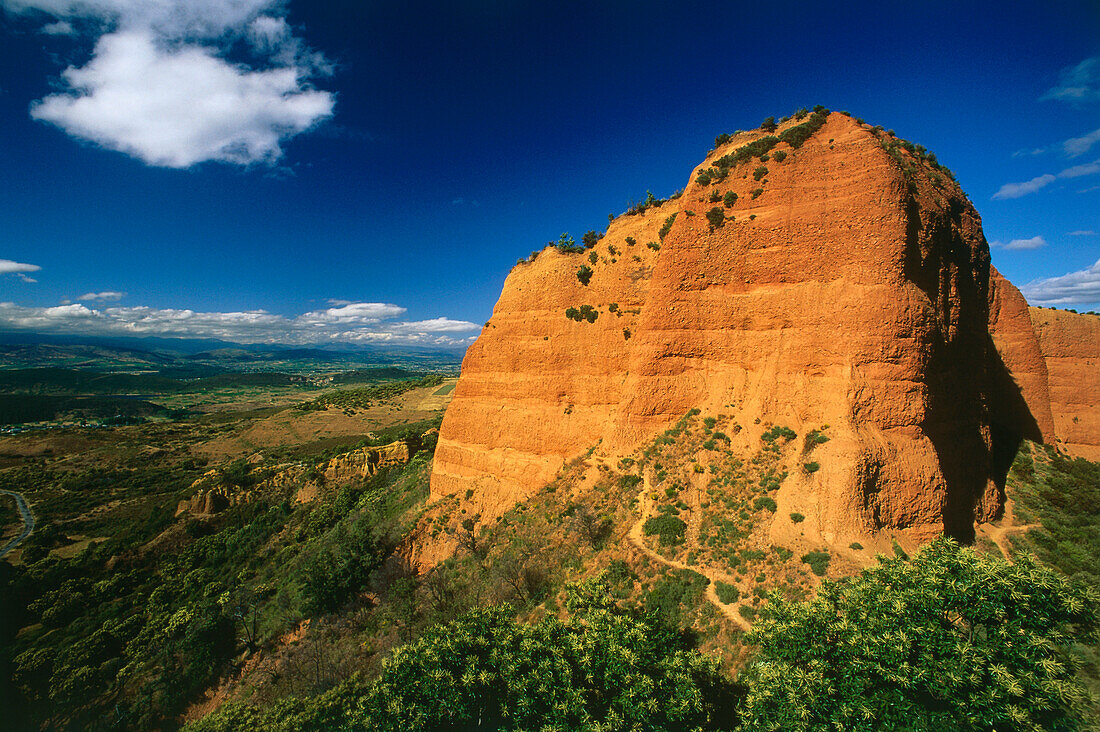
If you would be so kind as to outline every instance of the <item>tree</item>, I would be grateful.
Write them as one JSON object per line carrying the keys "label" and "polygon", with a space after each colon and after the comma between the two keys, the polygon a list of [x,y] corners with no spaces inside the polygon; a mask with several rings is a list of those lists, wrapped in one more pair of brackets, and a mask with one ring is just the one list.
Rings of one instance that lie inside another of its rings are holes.
{"label": "tree", "polygon": [[912,559],[880,557],[880,564],[847,581],[824,582],[814,600],[793,603],[773,594],[747,640],[761,650],[744,675],[749,690],[742,711],[742,730],[902,729],[920,732],[942,730],[1078,730],[1089,694],[1075,676],[1074,644],[1095,636],[1098,622],[1096,593],[1022,556],[1015,564],[982,556],[947,539],[938,539]]}
{"label": "tree", "polygon": [[582,237],[582,243],[586,249],[592,249],[597,245],[602,235],[594,230],[588,230]]}
{"label": "tree", "polygon": [[587,286],[592,277],[593,271],[588,265],[583,265],[577,270],[576,275],[581,284]]}
{"label": "tree", "polygon": [[765,119],[761,125],[761,129],[766,132],[774,132],[777,128],[774,116],[770,116]]}

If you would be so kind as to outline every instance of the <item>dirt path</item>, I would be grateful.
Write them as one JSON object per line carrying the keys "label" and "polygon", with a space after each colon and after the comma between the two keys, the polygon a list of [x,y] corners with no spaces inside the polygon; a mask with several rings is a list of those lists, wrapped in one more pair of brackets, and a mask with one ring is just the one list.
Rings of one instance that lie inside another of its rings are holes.
{"label": "dirt path", "polygon": [[1012,564],[1011,548],[1006,539],[1007,535],[1025,532],[1034,528],[1042,528],[1042,523],[1035,523],[1020,525],[1014,525],[1014,518],[1013,505],[1011,501],[1006,501],[1004,514],[999,523],[999,527],[991,524],[984,524],[979,527],[979,533],[990,539],[998,548],[1006,560]]}
{"label": "dirt path", "polygon": [[4,490],[0,490],[0,493],[12,496],[15,500],[23,521],[24,527],[21,533],[6,544],[0,551],[0,558],[2,558],[21,544],[26,538],[30,536],[35,526],[35,520],[24,497],[20,494],[12,491]]}
{"label": "dirt path", "polygon": [[672,568],[694,571],[704,576],[709,580],[705,593],[707,598],[725,617],[745,631],[751,630],[751,624],[736,611],[736,605],[728,605],[719,600],[714,583],[721,581],[734,584],[733,578],[724,574],[710,571],[675,560],[665,558],[647,546],[644,541],[644,523],[652,515],[653,503],[650,496],[651,488],[649,473],[646,469],[643,473],[642,489],[638,497],[641,514],[640,518],[630,529],[628,537],[635,547],[651,560]]}

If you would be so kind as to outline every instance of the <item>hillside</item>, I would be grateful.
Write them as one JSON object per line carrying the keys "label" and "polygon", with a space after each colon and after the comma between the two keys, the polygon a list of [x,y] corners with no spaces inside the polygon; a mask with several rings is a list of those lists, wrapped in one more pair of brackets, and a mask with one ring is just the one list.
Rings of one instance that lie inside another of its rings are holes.
{"label": "hillside", "polygon": [[[918,544],[943,533],[969,541],[975,523],[997,519],[1003,510],[1005,475],[1021,439],[1059,438],[1073,450],[1100,441],[1100,431],[1088,423],[1097,412],[1095,397],[1076,403],[1060,384],[1074,378],[1094,386],[1100,382],[1095,360],[1062,354],[1051,325],[1033,328],[1022,296],[992,269],[979,215],[948,171],[923,149],[843,114],[820,111],[783,122],[773,131],[760,129],[728,136],[693,170],[683,194],[613,219],[604,234],[581,247],[548,247],[512,269],[490,321],[467,353],[453,402],[444,420],[431,483],[431,498],[456,497],[462,510],[488,524],[553,478],[563,464],[593,448],[593,458],[614,463],[694,409],[738,425],[728,449],[745,460],[772,426],[785,425],[801,436],[828,426],[829,442],[816,449],[814,471],[792,470],[775,495],[782,514],[797,509],[815,541],[842,549],[854,541]],[[1100,341],[1086,326],[1063,339],[1079,350]],[[424,542],[427,564],[451,551],[446,542]]]}

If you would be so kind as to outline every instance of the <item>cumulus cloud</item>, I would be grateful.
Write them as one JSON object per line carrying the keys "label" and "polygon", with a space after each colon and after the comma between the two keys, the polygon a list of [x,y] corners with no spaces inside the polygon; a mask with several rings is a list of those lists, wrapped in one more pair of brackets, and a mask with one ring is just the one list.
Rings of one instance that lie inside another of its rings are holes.
{"label": "cumulus cloud", "polygon": [[[183,169],[208,160],[241,165],[273,163],[282,157],[284,142],[333,116],[334,94],[312,88],[311,80],[332,70],[322,55],[308,49],[279,14],[280,0],[0,0],[0,5],[15,13],[43,12],[74,28],[99,34],[90,60],[83,67],[69,67],[61,73],[61,90],[32,104],[31,117],[57,126],[71,135],[132,156],[150,165]],[[227,60],[230,48],[242,40],[252,48],[253,67]]]}
{"label": "cumulus cloud", "polygon": [[17,262],[6,259],[0,259],[0,275],[4,274],[36,272],[42,268],[37,265]]}
{"label": "cumulus cloud", "polygon": [[108,291],[101,292],[92,292],[86,293],[76,298],[76,300],[93,301],[103,301],[105,302],[121,300],[126,296],[126,292]]}
{"label": "cumulus cloud", "polygon": [[1005,250],[1031,250],[1041,248],[1048,244],[1042,236],[1036,236],[1028,239],[1014,239],[1008,242],[1007,244],[999,241],[990,242],[990,248],[1001,248]]}
{"label": "cumulus cloud", "polygon": [[1060,74],[1059,83],[1042,95],[1041,100],[1056,100],[1077,103],[1100,101],[1100,57],[1092,57],[1084,60],[1078,64],[1062,70]]}
{"label": "cumulus cloud", "polygon": [[1037,191],[1056,180],[1055,175],[1045,174],[1021,183],[1011,183],[1003,185],[993,196],[993,199],[1010,199],[1019,198],[1033,192]]}
{"label": "cumulus cloud", "polygon": [[1097,143],[1100,142],[1100,128],[1082,136],[1066,140],[1063,144],[1063,149],[1066,155],[1070,157],[1076,157],[1086,153]]}
{"label": "cumulus cloud", "polygon": [[1020,288],[1026,299],[1031,303],[1037,305],[1100,304],[1100,259],[1094,264],[1086,269],[1051,278],[1032,281]]}
{"label": "cumulus cloud", "polygon": [[191,338],[213,338],[242,343],[305,344],[376,342],[449,346],[466,344],[472,339],[462,335],[479,329],[478,324],[442,317],[419,321],[397,321],[407,308],[387,303],[351,303],[325,310],[313,311],[290,317],[262,310],[230,312],[202,312],[189,309],[159,308],[145,306],[123,307],[90,307],[82,303],[73,303],[50,307],[30,307],[8,302],[0,304],[0,329],[76,335],[113,335]]}

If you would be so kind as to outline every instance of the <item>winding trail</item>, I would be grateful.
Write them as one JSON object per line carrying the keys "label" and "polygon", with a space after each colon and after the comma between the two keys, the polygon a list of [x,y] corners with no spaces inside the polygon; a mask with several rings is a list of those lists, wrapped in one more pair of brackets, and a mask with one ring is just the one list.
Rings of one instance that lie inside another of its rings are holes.
{"label": "winding trail", "polygon": [[628,537],[637,549],[650,559],[666,566],[682,570],[690,570],[702,575],[709,580],[705,591],[706,597],[726,618],[747,632],[751,629],[751,624],[735,610],[736,605],[727,605],[719,599],[715,586],[716,580],[735,585],[735,580],[728,575],[710,571],[675,560],[665,558],[647,546],[644,541],[644,522],[652,516],[653,508],[649,470],[643,470],[643,478],[642,489],[638,497],[641,514],[640,518],[630,529]]}
{"label": "winding trail", "polygon": [[1006,539],[1009,534],[1022,533],[1034,528],[1042,528],[1042,523],[1034,523],[1019,525],[1014,525],[1014,516],[1013,505],[1011,501],[1006,501],[1004,514],[999,522],[1001,525],[984,524],[979,527],[979,532],[991,540],[1000,550],[1006,561],[1012,563],[1012,551]]}
{"label": "winding trail", "polygon": [[0,490],[0,493],[12,496],[15,500],[23,521],[24,527],[21,533],[6,544],[0,551],[0,558],[2,558],[21,544],[26,538],[30,536],[35,526],[35,520],[25,499],[20,493],[6,490]]}

